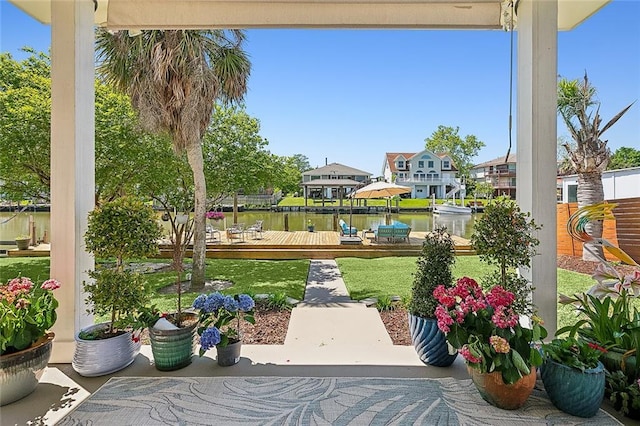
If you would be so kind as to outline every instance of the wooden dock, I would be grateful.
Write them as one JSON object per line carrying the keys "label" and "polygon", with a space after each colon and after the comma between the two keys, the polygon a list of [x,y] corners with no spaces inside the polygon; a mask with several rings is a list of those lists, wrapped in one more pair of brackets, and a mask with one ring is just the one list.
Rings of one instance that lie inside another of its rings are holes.
{"label": "wooden dock", "polygon": [[[207,258],[261,259],[331,259],[339,257],[351,257],[370,258],[400,256],[418,256],[427,232],[411,232],[408,244],[406,240],[401,242],[374,241],[372,233],[368,233],[360,244],[340,244],[340,236],[338,232],[328,231],[309,232],[303,231],[263,231],[262,236],[246,234],[244,240],[238,239],[228,239],[224,232],[221,232],[221,239],[214,241],[209,241],[207,245]],[[10,249],[7,254],[11,257],[49,256],[49,244],[42,244],[27,250]],[[452,235],[457,255],[468,255],[475,254],[472,249],[468,240]],[[160,245],[160,258],[171,258],[171,248],[169,244],[164,243]],[[187,250],[186,257],[191,257],[191,250]],[[357,235],[362,238],[362,232]]]}

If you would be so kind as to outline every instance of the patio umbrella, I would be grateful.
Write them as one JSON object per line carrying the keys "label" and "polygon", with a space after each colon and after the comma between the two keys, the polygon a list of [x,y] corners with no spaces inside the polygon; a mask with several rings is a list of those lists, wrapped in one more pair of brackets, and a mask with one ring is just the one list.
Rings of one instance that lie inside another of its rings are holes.
{"label": "patio umbrella", "polygon": [[[378,181],[365,186],[357,190],[351,194],[352,199],[355,198],[363,199],[374,198],[389,198],[398,195],[411,192],[411,188],[409,187],[399,185],[382,181]],[[389,203],[389,213],[391,208]]]}

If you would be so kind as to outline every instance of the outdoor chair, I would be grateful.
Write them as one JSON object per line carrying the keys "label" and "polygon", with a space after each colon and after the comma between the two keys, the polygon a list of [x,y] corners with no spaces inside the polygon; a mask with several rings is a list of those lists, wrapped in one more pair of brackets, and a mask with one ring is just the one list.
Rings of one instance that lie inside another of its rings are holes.
{"label": "outdoor chair", "polygon": [[209,225],[206,225],[206,230],[205,228],[206,236],[206,241],[209,241],[213,242],[217,241],[220,242],[221,240],[221,235],[220,230]]}
{"label": "outdoor chair", "polygon": [[244,224],[242,223],[236,223],[238,224],[233,224],[233,226],[232,227],[227,229],[227,237],[229,240],[238,239],[244,242]]}
{"label": "outdoor chair", "polygon": [[343,236],[357,236],[357,228],[353,227],[349,227],[347,223],[344,220],[340,219],[339,223],[340,231],[340,235]]}
{"label": "outdoor chair", "polygon": [[245,232],[249,234],[251,234],[253,239],[258,239],[258,234],[260,239],[264,238],[263,237],[263,232],[262,228],[263,220],[257,220],[255,224],[247,228]]}

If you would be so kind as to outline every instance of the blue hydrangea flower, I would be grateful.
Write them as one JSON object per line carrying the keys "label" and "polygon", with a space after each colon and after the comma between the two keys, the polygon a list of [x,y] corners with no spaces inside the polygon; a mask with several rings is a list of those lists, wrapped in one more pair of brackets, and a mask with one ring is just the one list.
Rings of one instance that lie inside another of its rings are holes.
{"label": "blue hydrangea flower", "polygon": [[195,299],[193,303],[193,307],[197,309],[203,309],[205,304],[206,298],[207,300],[207,295],[205,294],[201,294]]}
{"label": "blue hydrangea flower", "polygon": [[209,295],[206,300],[204,304],[204,310],[208,313],[212,313],[224,306],[225,296],[218,292],[216,292]]}
{"label": "blue hydrangea flower", "polygon": [[215,327],[210,327],[203,331],[200,338],[201,348],[205,351],[210,349],[216,346],[221,341],[221,337],[219,329]]}
{"label": "blue hydrangea flower", "polygon": [[241,311],[246,312],[250,311],[254,308],[255,304],[253,299],[248,295],[244,294],[240,294],[239,296],[238,294],[238,304]]}
{"label": "blue hydrangea flower", "polygon": [[231,312],[235,312],[237,311],[239,307],[238,303],[233,296],[227,296],[225,297],[224,298],[224,307],[227,311]]}

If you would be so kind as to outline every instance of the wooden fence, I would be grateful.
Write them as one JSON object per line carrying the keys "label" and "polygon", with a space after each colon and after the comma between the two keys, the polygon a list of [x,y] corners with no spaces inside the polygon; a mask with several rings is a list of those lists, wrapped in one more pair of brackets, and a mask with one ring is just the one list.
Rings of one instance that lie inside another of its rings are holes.
{"label": "wooden fence", "polygon": [[[636,262],[640,263],[640,198],[628,198],[626,199],[610,200],[608,202],[618,204],[612,211],[616,219],[610,220],[605,220],[603,227],[603,238],[622,249],[633,258]],[[566,226],[569,218],[578,208],[577,203],[557,204],[557,238],[558,254],[582,257],[582,243],[571,238],[567,232]],[[605,251],[606,258],[609,260],[618,260],[610,255]]]}

